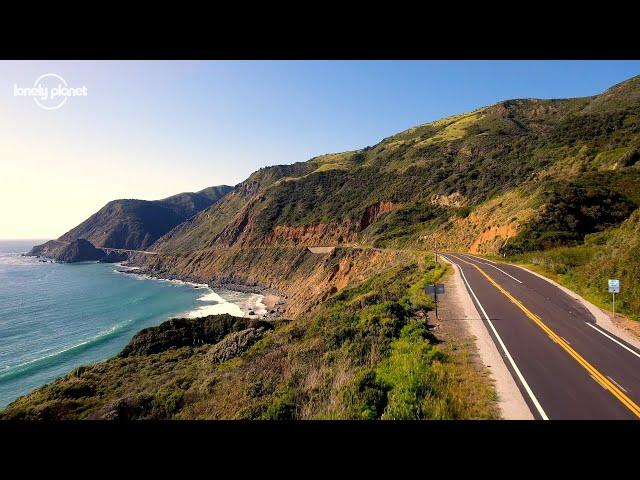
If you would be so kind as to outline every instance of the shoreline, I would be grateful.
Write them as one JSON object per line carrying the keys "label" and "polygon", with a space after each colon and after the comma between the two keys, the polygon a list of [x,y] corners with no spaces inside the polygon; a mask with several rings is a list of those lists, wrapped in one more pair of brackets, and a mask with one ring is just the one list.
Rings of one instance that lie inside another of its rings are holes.
{"label": "shoreline", "polygon": [[121,273],[139,275],[162,281],[175,281],[190,285],[196,289],[207,289],[227,302],[234,303],[223,298],[221,294],[225,291],[237,293],[254,294],[255,298],[251,298],[243,305],[238,305],[244,314],[243,318],[252,318],[264,320],[281,320],[286,297],[279,292],[271,288],[254,285],[249,285],[232,282],[219,282],[203,283],[189,276],[174,275],[170,276],[162,276],[148,269],[129,264],[128,261],[114,263]]}
{"label": "shoreline", "polygon": [[[257,285],[249,285],[236,282],[228,282],[220,281],[208,283],[203,283],[189,276],[162,276],[146,268],[131,264],[132,259],[115,262],[102,262],[98,261],[78,262],[73,263],[102,263],[114,265],[120,273],[137,275],[163,281],[178,281],[196,288],[207,288],[217,295],[220,290],[240,293],[255,294],[256,298],[252,298],[242,305],[238,305],[246,318],[253,318],[267,320],[277,320],[282,318],[282,314],[285,303],[286,296],[274,289]],[[20,255],[35,258],[43,262],[64,263],[42,255],[31,255],[27,252]],[[225,299],[221,297],[226,302],[233,303]],[[199,307],[204,310],[207,306]],[[194,318],[200,318],[200,316],[195,316]],[[190,314],[194,312],[186,312]]]}

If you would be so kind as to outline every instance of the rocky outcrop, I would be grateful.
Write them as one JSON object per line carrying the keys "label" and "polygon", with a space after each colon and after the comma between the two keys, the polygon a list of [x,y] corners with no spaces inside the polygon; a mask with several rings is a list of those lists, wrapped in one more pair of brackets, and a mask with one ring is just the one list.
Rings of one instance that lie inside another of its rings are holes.
{"label": "rocky outcrop", "polygon": [[85,239],[78,239],[71,242],[64,242],[56,240],[49,241],[41,245],[33,247],[26,255],[48,258],[59,262],[70,263],[89,261],[114,262],[123,261],[127,259],[127,255],[123,253],[112,252],[110,255],[103,250],[95,247],[92,243]]}
{"label": "rocky outcrop", "polygon": [[98,261],[105,258],[106,254],[103,250],[95,248],[92,243],[84,239],[77,239],[63,247],[53,258],[55,260],[60,262],[71,263],[87,261]]}
{"label": "rocky outcrop", "polygon": [[467,204],[467,199],[462,195],[458,192],[454,192],[449,195],[434,195],[431,199],[431,204],[447,207],[461,207]]}
{"label": "rocky outcrop", "polygon": [[222,363],[232,358],[239,356],[251,346],[263,337],[268,330],[264,327],[252,328],[254,327],[231,333],[222,340],[211,347],[206,358],[208,362],[215,363]]}
{"label": "rocky outcrop", "polygon": [[42,257],[52,259],[54,258],[66,247],[67,243],[56,240],[51,240],[42,244],[34,246],[26,255],[29,256]]}
{"label": "rocky outcrop", "polygon": [[[231,333],[243,331],[250,329],[256,331],[251,334],[245,332],[242,342],[239,337],[229,343],[236,343],[240,346],[249,341],[253,334],[262,333],[273,328],[273,324],[263,321],[240,318],[226,314],[224,315],[215,315],[197,319],[177,318],[166,321],[156,327],[151,327],[144,329],[137,333],[119,355],[121,357],[156,354],[171,349],[189,346],[215,344]],[[233,349],[228,345],[220,348],[229,352]]]}
{"label": "rocky outcrop", "polygon": [[362,216],[360,222],[360,229],[363,230],[376,221],[381,215],[390,211],[395,207],[394,203],[390,201],[382,201],[369,206],[368,206]]}
{"label": "rocky outcrop", "polygon": [[262,242],[263,246],[283,245],[302,246],[333,245],[352,242],[355,238],[357,232],[350,221],[345,221],[341,223],[324,223],[306,226],[288,226],[282,225],[276,226],[268,236]]}

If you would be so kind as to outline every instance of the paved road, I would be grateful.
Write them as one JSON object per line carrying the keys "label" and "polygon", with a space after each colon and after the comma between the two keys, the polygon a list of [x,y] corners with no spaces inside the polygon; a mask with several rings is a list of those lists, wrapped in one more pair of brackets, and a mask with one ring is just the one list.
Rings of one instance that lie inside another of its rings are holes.
{"label": "paved road", "polygon": [[554,285],[521,268],[507,264],[494,262],[467,254],[447,253],[446,257],[459,269],[477,309],[535,417],[539,419],[640,419],[640,351],[597,325],[594,318],[586,308]]}
{"label": "paved road", "polygon": [[[157,255],[158,253],[157,252],[149,251],[138,250],[126,249],[106,247],[95,247],[104,250],[108,252],[113,251],[119,252],[136,253],[148,254],[153,255]],[[57,239],[55,240],[51,240],[51,242],[60,243],[58,244],[67,245],[71,242],[58,240]]]}
{"label": "paved road", "polygon": [[121,252],[134,253],[138,253],[152,255],[157,255],[158,253],[157,252],[149,251],[137,250],[125,249],[106,247],[96,247],[108,252],[112,251]]}

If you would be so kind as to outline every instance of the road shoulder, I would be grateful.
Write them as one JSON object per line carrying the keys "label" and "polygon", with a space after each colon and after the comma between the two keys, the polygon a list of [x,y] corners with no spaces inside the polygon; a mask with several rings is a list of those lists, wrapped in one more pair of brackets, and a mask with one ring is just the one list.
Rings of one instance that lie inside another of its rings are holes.
{"label": "road shoulder", "polygon": [[511,420],[530,420],[534,418],[517,385],[498,350],[471,298],[456,266],[451,264],[447,258],[442,259],[451,265],[453,274],[444,280],[446,294],[442,297],[440,318],[443,324],[448,319],[458,322],[468,335],[474,337],[478,355],[483,367],[487,370],[496,390],[501,418]]}

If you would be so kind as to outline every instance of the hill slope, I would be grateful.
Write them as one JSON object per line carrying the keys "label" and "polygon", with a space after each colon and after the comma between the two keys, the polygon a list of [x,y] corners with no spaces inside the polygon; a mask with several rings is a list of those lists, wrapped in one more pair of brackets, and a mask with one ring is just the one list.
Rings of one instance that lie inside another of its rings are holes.
{"label": "hill slope", "polygon": [[207,188],[199,192],[185,192],[161,200],[153,201],[130,199],[115,200],[110,202],[82,223],[61,236],[59,240],[63,242],[72,242],[78,239],[84,239],[89,241],[97,247],[107,247],[140,250],[146,249],[160,237],[177,225],[220,200],[233,187],[225,186]]}

